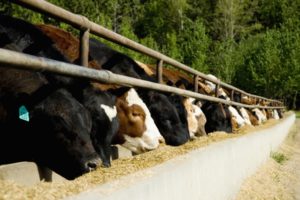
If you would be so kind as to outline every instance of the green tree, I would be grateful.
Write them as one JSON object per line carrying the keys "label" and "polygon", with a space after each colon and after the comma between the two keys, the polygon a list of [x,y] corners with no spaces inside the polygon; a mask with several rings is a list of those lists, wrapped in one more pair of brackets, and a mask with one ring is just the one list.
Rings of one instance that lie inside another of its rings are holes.
{"label": "green tree", "polygon": [[193,20],[187,19],[186,20],[185,25],[185,29],[181,31],[178,35],[178,44],[180,51],[181,56],[182,54],[182,62],[191,67],[198,70],[203,72],[207,72],[208,71],[206,63],[207,56],[207,52],[211,41],[206,33],[206,30],[201,20],[191,21]]}
{"label": "green tree", "polygon": [[259,30],[261,26],[255,17],[255,11],[257,8],[258,4],[257,0],[251,0],[253,1],[245,0],[242,1],[238,0],[219,0],[216,5],[216,8],[213,22],[214,26],[213,31],[213,35],[218,39],[223,41],[227,40],[232,41],[234,40],[237,41],[251,33],[251,32]]}

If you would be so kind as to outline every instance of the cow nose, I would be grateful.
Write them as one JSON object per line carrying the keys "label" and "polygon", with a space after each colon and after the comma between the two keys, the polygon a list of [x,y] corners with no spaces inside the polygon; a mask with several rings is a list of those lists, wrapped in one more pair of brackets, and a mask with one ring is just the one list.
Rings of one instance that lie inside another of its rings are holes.
{"label": "cow nose", "polygon": [[88,162],[87,164],[89,168],[93,169],[97,167],[97,164],[93,162]]}
{"label": "cow nose", "polygon": [[100,159],[96,159],[88,161],[85,163],[85,169],[86,167],[87,171],[92,171],[96,169],[98,165],[100,165],[101,162]]}

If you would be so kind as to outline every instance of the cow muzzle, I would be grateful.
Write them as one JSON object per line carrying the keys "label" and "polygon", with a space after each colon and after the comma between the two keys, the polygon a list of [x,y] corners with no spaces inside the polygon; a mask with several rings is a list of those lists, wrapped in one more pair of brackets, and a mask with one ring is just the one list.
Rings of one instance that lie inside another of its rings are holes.
{"label": "cow muzzle", "polygon": [[91,159],[85,162],[84,165],[85,171],[89,172],[93,171],[99,166],[102,164],[101,160],[98,158],[93,158],[95,159]]}

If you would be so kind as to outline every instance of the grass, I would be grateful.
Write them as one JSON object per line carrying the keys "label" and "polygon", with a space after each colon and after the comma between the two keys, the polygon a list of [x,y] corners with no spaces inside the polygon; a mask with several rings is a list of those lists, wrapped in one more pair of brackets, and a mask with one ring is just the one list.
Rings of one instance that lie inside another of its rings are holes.
{"label": "grass", "polygon": [[295,111],[296,115],[296,118],[300,118],[300,111]]}
{"label": "grass", "polygon": [[271,152],[270,157],[271,155],[271,159],[272,157],[277,163],[281,164],[285,161],[289,159],[282,153],[276,152]]}

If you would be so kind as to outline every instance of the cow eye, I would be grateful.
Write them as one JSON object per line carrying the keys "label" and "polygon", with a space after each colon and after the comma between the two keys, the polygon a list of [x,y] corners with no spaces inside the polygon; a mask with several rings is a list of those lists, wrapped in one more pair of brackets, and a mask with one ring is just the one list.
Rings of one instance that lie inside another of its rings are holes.
{"label": "cow eye", "polygon": [[133,112],[132,115],[136,117],[140,116],[140,113],[136,112]]}

